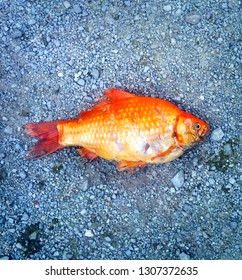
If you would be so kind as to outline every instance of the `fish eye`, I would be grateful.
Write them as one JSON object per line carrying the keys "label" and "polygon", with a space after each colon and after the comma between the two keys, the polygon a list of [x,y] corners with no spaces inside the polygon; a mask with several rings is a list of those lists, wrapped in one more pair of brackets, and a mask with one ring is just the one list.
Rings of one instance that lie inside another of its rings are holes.
{"label": "fish eye", "polygon": [[199,130],[201,127],[201,125],[199,123],[195,123],[194,125],[193,123],[193,127],[195,130]]}

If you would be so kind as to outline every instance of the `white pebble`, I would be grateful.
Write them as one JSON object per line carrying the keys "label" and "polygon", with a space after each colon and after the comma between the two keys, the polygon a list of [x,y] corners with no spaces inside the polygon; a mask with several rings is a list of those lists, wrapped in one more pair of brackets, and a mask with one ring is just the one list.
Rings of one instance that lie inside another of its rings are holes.
{"label": "white pebble", "polygon": [[68,1],[64,1],[63,3],[66,9],[70,8],[71,6],[71,5]]}
{"label": "white pebble", "polygon": [[171,11],[172,8],[171,5],[167,4],[169,5],[166,5],[162,8],[167,12]]}
{"label": "white pebble", "polygon": [[230,178],[229,181],[233,186],[236,182],[236,180],[234,178]]}
{"label": "white pebble", "polygon": [[222,43],[223,41],[224,40],[220,37],[219,39],[218,37],[218,43]]}
{"label": "white pebble", "polygon": [[84,86],[85,84],[85,80],[83,79],[78,79],[77,82],[80,86]]}
{"label": "white pebble", "polygon": [[211,135],[211,139],[214,141],[218,141],[222,140],[222,139],[224,136],[224,134],[221,128],[217,128],[215,129],[214,129]]}
{"label": "white pebble", "polygon": [[180,188],[184,183],[184,172],[185,171],[181,170],[180,171],[176,173],[176,174],[171,180],[171,181],[175,188]]}
{"label": "white pebble", "polygon": [[173,38],[171,38],[171,44],[174,45],[176,44],[176,40]]}
{"label": "white pebble", "polygon": [[94,236],[91,230],[85,230],[85,234],[83,234],[87,237],[93,237]]}
{"label": "white pebble", "polygon": [[19,174],[19,176],[22,178],[20,179],[25,179],[27,175],[24,171],[21,171]]}

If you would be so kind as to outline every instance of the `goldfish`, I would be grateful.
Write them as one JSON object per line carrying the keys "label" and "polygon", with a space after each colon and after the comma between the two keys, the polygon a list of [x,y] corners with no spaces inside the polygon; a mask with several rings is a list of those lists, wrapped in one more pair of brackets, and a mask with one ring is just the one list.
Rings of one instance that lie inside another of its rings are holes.
{"label": "goldfish", "polygon": [[77,118],[66,120],[58,120],[50,122],[29,123],[24,126],[24,130],[28,135],[40,139],[29,151],[27,159],[38,159],[69,146],[80,146],[77,150],[78,154],[82,157],[86,157],[91,161],[99,157],[118,162],[117,169],[121,171],[138,167],[143,167],[148,164],[158,164],[171,161],[179,157],[183,154],[190,148],[202,141],[209,132],[209,124],[189,113],[182,110],[170,102],[162,99],[144,96],[140,96],[118,89],[112,88],[104,91],[104,98],[101,98],[93,107],[81,112]]}

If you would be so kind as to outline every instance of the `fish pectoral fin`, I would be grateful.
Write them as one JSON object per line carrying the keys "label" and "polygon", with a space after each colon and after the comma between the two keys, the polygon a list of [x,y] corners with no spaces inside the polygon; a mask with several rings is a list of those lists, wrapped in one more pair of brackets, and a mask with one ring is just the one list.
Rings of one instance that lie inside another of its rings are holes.
{"label": "fish pectoral fin", "polygon": [[176,147],[177,149],[177,146],[173,145],[172,146],[163,152],[158,153],[158,154],[151,158],[151,160],[154,160],[158,158],[164,157],[171,153]]}
{"label": "fish pectoral fin", "polygon": [[98,155],[93,152],[92,152],[85,148],[79,148],[78,150],[77,148],[77,153],[82,157],[88,158],[88,159],[92,161],[93,160],[99,157]]}
{"label": "fish pectoral fin", "polygon": [[119,171],[123,171],[128,169],[131,170],[136,168],[137,167],[141,167],[141,168],[145,167],[146,163],[143,161],[120,161],[117,166],[117,168]]}

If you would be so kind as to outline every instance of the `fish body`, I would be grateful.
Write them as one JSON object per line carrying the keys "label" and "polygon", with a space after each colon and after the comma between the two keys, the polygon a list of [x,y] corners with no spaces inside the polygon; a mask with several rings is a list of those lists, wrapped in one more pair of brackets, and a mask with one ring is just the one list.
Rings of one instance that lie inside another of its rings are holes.
{"label": "fish body", "polygon": [[151,163],[162,163],[171,161],[182,155],[187,149],[199,142],[208,134],[209,130],[208,124],[196,117],[188,113],[183,111],[176,106],[169,102],[158,98],[144,97],[139,96],[117,89],[110,89],[105,92],[106,99],[103,99],[91,109],[80,113],[78,118],[70,120],[65,120],[43,123],[34,123],[25,125],[25,130],[29,135],[41,139],[30,151],[29,158],[33,159],[42,157],[59,149],[69,146],[79,146],[83,147],[77,150],[79,154],[92,160],[99,157],[109,160],[113,160],[118,162],[118,169],[122,170]]}

